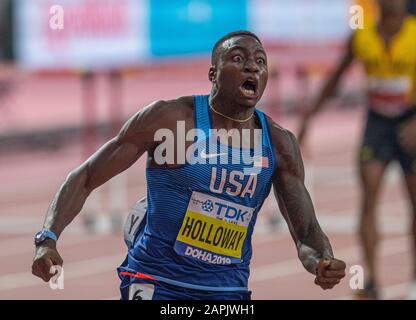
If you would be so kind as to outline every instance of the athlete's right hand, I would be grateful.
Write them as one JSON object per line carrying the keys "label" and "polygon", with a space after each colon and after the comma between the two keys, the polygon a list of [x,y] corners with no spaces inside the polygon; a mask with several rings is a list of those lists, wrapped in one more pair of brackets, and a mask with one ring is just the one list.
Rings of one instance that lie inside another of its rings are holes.
{"label": "athlete's right hand", "polygon": [[52,240],[48,239],[43,243],[36,247],[35,255],[32,266],[32,274],[40,278],[46,282],[48,282],[54,275],[51,271],[51,267],[56,265],[63,266],[63,261],[56,248],[56,243]]}

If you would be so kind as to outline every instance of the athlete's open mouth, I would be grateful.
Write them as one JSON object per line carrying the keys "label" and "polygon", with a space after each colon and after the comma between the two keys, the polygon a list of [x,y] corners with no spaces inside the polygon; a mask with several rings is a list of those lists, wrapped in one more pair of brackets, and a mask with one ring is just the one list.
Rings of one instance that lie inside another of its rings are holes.
{"label": "athlete's open mouth", "polygon": [[248,79],[242,84],[241,89],[244,95],[250,98],[256,97],[257,95],[257,84],[255,80],[251,79]]}

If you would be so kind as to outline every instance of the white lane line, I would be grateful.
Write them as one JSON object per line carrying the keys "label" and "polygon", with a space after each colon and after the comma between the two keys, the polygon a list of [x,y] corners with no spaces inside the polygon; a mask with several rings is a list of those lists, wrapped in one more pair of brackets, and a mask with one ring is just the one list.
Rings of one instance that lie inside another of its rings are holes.
{"label": "white lane line", "polygon": [[[341,234],[355,234],[357,224],[354,217],[346,215],[345,216],[321,215],[319,219],[322,228],[327,232]],[[30,231],[24,230],[27,235],[13,239],[0,241],[0,257],[4,257],[17,254],[21,254],[33,251],[32,240],[32,234],[35,230],[33,227]],[[289,232],[286,223],[282,222],[277,231],[272,232],[266,221],[263,221],[256,226],[252,241],[253,245],[258,245],[268,243],[275,241],[280,241],[286,238]],[[382,216],[380,220],[381,231],[385,234],[403,234],[407,229],[409,217],[404,218],[398,221],[392,217]],[[71,237],[60,243],[64,245],[70,245],[84,242],[92,239],[84,227],[80,223],[76,223],[64,232]],[[22,224],[26,221],[18,219]],[[104,235],[110,235],[112,233],[106,232]],[[73,235],[79,235],[80,237],[74,238]]]}
{"label": "white lane line", "polygon": [[[380,230],[384,234],[402,234],[407,232],[410,221],[410,215],[400,214],[406,212],[406,207],[403,201],[393,201],[395,202],[384,203],[381,211],[377,218]],[[347,234],[355,234],[358,227],[358,217],[352,210],[335,210],[331,212],[320,210],[317,214],[318,221],[323,229],[328,232]],[[41,221],[39,217],[17,216],[8,216],[0,216],[0,234],[7,235],[26,234],[36,232],[41,226]],[[254,234],[270,234],[272,229],[269,217],[265,215],[256,223]],[[77,220],[67,232],[77,234],[83,233],[82,220]],[[94,215],[100,219],[96,221],[110,223],[111,216],[102,212],[102,214]],[[286,235],[287,229],[286,222],[282,221],[278,226],[277,234],[283,231]],[[120,219],[125,219],[127,215],[125,212]],[[273,214],[267,211],[268,216]],[[397,212],[392,216],[391,212]]]}
{"label": "white lane line", "polygon": [[[410,288],[410,283],[408,282],[404,282],[406,283],[402,283],[394,285],[381,288],[381,299],[384,300],[401,299],[405,299],[407,295]],[[332,299],[335,300],[354,300],[353,292],[352,294],[338,298]]]}
{"label": "white lane line", "polygon": [[[74,279],[87,276],[93,276],[97,274],[114,270],[114,274],[116,275],[116,267],[121,264],[125,256],[122,254],[115,254],[117,255],[112,255],[66,264],[63,265],[64,275],[64,281],[70,279]],[[0,277],[0,291],[5,291],[14,289],[32,287],[30,286],[47,285],[42,280],[34,276],[28,272],[21,272],[23,273],[8,274]]]}
{"label": "white lane line", "polygon": [[[346,166],[328,165],[316,164],[305,162],[305,172],[311,184],[321,183],[326,185],[331,184],[354,184],[354,185],[358,182],[358,178],[357,171],[355,166]],[[401,183],[402,175],[400,167],[396,164],[387,170],[384,178],[385,184],[392,184]]]}
{"label": "white lane line", "polygon": [[[408,208],[405,201],[392,201],[388,202],[384,202],[380,204],[380,211],[377,217],[377,221],[380,232],[384,234],[400,235],[408,232],[409,225],[411,224],[410,215],[406,214]],[[358,229],[359,217],[357,213],[352,210],[335,210],[331,211],[327,210],[316,209],[318,221],[325,232],[341,234],[356,234]],[[268,216],[274,214],[273,212],[267,211],[267,214],[261,217],[262,219],[256,225],[254,232],[255,235],[258,227],[263,233],[263,229],[270,229],[268,226]],[[286,222],[282,221],[277,232],[278,233],[282,231],[287,232],[287,227]],[[267,210],[270,210],[267,206]]]}
{"label": "white lane line", "polygon": [[[33,236],[31,234],[26,236],[8,239],[6,240],[0,241],[0,258],[5,257],[9,257],[15,255],[29,253],[34,253]],[[102,239],[102,235],[94,237],[86,234],[79,236],[75,236],[65,237],[65,235],[63,240],[59,240],[58,249],[61,247],[66,247],[82,243],[95,241],[99,241]]]}
{"label": "white lane line", "polygon": [[[262,266],[252,267],[251,274],[249,279],[251,283],[266,281],[290,275],[306,272],[298,259],[291,259],[289,260],[269,264]],[[381,243],[381,256],[386,256],[409,251],[408,240],[408,236],[404,236],[399,238],[386,240]],[[353,246],[346,248],[334,252],[335,256],[348,262],[355,261],[360,251],[360,246]]]}
{"label": "white lane line", "polygon": [[[0,258],[5,257],[11,257],[9,256],[34,252],[33,241],[34,228],[31,232],[25,232],[23,236],[18,236],[3,240],[0,240]],[[103,237],[114,234],[113,232],[109,232],[93,234],[87,232],[86,228],[79,223],[74,223],[71,227],[66,230],[62,238],[59,242],[59,247],[65,247],[91,241],[97,241]],[[288,233],[287,227],[284,227],[277,232],[271,232],[266,224],[258,229],[253,237],[253,244],[260,244],[285,239]],[[121,232],[118,236],[122,237]],[[12,234],[16,236],[16,233]]]}
{"label": "white lane line", "polygon": [[381,298],[386,299],[390,299],[405,298],[408,293],[408,291],[410,288],[410,283],[401,283],[401,284],[385,287],[387,288],[382,289],[382,294]]}
{"label": "white lane line", "polygon": [[[318,215],[318,220],[321,226],[324,231],[339,234],[356,234],[358,230],[359,222],[358,216],[353,216],[349,210],[344,212],[331,214],[322,213]],[[385,214],[380,214],[377,218],[377,224],[380,234],[400,235],[408,232],[411,222],[410,215],[402,216],[397,216]],[[388,205],[386,209],[398,210],[398,207]]]}

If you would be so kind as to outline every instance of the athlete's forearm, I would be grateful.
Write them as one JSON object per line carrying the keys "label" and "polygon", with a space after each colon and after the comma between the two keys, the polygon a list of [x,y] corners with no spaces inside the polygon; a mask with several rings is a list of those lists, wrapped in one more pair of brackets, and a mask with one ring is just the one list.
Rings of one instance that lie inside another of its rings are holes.
{"label": "athlete's forearm", "polygon": [[284,195],[285,199],[285,205],[288,217],[293,233],[292,235],[295,241],[299,258],[306,270],[314,274],[315,274],[316,267],[320,259],[333,256],[332,249],[329,240],[320,227],[316,217],[311,199],[306,189],[303,185],[298,187],[295,186]]}
{"label": "athlete's forearm", "polygon": [[314,274],[318,263],[321,258],[333,256],[331,245],[327,237],[321,229],[315,215],[311,199],[304,186],[292,184],[292,188],[289,184],[289,191],[287,186],[284,188],[275,187],[275,193],[279,206],[280,210],[288,225],[291,234],[296,246],[299,258],[306,270]]}
{"label": "athlete's forearm", "polygon": [[81,210],[87,198],[92,191],[129,167],[140,157],[144,150],[139,150],[135,145],[128,143],[121,143],[116,139],[112,139],[102,147],[89,159],[83,164],[69,174],[55,196],[49,207],[47,215],[44,223],[44,227],[54,232],[58,237],[64,229],[78,214]]}
{"label": "athlete's forearm", "polygon": [[314,103],[311,109],[306,113],[305,118],[308,118],[316,114],[323,109],[323,107],[327,99],[332,96],[334,92],[337,87],[342,76],[354,59],[352,47],[352,36],[348,41],[345,52],[335,69],[325,83],[323,88]]}
{"label": "athlete's forearm", "polygon": [[306,116],[307,117],[311,117],[317,114],[321,111],[322,111],[324,106],[327,99],[331,97],[333,94],[338,85],[344,70],[339,70],[339,69],[334,72],[326,82],[311,108],[307,111]]}
{"label": "athlete's forearm", "polygon": [[304,239],[298,240],[296,244],[299,258],[306,270],[313,274],[316,274],[316,269],[318,264],[320,260],[326,257],[330,257],[333,258],[333,254],[331,246],[329,240],[325,234],[323,233],[319,226],[311,226],[312,231],[307,234],[300,236]]}
{"label": "athlete's forearm", "polygon": [[86,187],[87,181],[87,170],[83,168],[78,168],[69,174],[55,196],[49,207],[44,224],[44,227],[54,232],[58,238],[64,229],[78,214],[81,210],[91,190]]}

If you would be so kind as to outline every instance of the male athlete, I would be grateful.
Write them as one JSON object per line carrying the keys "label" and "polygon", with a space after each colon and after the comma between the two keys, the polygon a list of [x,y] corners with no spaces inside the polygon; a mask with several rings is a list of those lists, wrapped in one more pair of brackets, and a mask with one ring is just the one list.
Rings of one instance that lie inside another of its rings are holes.
{"label": "male athlete", "polygon": [[[50,205],[43,228],[35,237],[36,253],[32,268],[32,273],[47,282],[51,277],[49,270],[52,265],[63,265],[55,243],[65,227],[74,219],[93,190],[126,169],[147,151],[147,207],[145,220],[135,237],[125,260],[118,270],[121,281],[121,299],[250,299],[251,293],[247,287],[251,254],[251,237],[258,213],[273,184],[277,201],[288,224],[303,266],[315,276],[315,283],[323,289],[333,288],[345,275],[345,263],[334,258],[328,239],[319,226],[310,197],[304,185],[304,170],[298,146],[293,134],[280,127],[255,107],[264,92],[268,77],[266,53],[258,37],[247,31],[238,31],[225,36],[216,43],[212,52],[212,65],[209,70],[209,80],[213,83],[210,95],[185,96],[174,100],[155,102],[140,111],[128,120],[118,135],[108,142],[83,164],[70,173]],[[162,137],[160,129],[171,134],[178,145],[174,146]],[[177,152],[184,143],[188,153]],[[223,133],[213,134],[213,129],[223,129]],[[237,137],[243,136],[242,144],[236,143]],[[175,152],[172,158],[167,154],[172,148]],[[133,222],[141,215],[132,215]],[[249,139],[244,139],[244,131],[248,133]],[[251,157],[254,161],[239,161]],[[187,136],[195,128],[196,134]]]}
{"label": "male athlete", "polygon": [[355,59],[363,63],[367,77],[368,112],[366,127],[360,151],[359,162],[362,198],[360,212],[361,217],[359,233],[363,248],[364,258],[368,271],[366,284],[364,290],[359,293],[362,298],[379,298],[376,276],[376,260],[375,253],[378,240],[375,217],[376,205],[383,176],[388,165],[393,160],[398,160],[403,170],[405,177],[405,181],[413,211],[413,222],[412,227],[413,239],[412,250],[414,257],[413,267],[414,283],[410,291],[409,297],[416,299],[416,116],[416,21],[414,17],[406,16],[406,0],[379,0],[380,18],[378,24],[372,24],[363,29],[356,31],[348,41],[345,54],[337,67],[326,83],[315,104],[306,114],[301,125],[298,142],[302,143],[312,117],[322,109],[327,98],[331,96],[341,77],[351,63]]}

